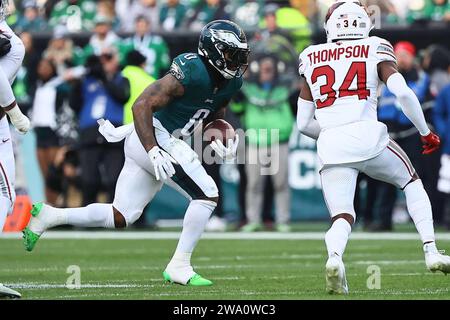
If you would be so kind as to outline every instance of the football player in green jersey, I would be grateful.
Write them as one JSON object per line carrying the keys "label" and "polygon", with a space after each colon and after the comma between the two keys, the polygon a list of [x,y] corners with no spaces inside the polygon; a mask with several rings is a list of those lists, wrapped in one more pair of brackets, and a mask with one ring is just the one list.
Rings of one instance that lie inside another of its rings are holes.
{"label": "football player in green jersey", "polygon": [[[140,217],[145,207],[165,183],[177,189],[190,200],[184,219],[182,232],[175,252],[163,274],[165,280],[185,285],[198,286],[212,285],[211,281],[195,273],[191,265],[191,255],[218,200],[219,195],[216,184],[206,172],[196,154],[189,145],[174,135],[190,136],[206,117],[210,119],[223,117],[225,107],[242,85],[242,76],[248,65],[249,49],[245,34],[241,28],[233,22],[225,20],[217,20],[209,23],[202,29],[197,53],[185,53],[175,58],[168,73],[162,78],[148,86],[133,106],[134,124],[115,128],[107,121],[100,120],[100,132],[111,142],[119,141],[125,138],[125,163],[117,182],[115,198],[112,204],[92,204],[86,207],[70,209],[57,209],[41,203],[35,204],[32,210],[32,217],[28,226],[24,231],[24,242],[26,250],[31,251],[44,231],[55,226],[65,224],[86,227],[123,228],[131,224]],[[220,140],[210,145],[223,158],[230,159],[236,156],[238,141],[237,137],[224,146]]]}

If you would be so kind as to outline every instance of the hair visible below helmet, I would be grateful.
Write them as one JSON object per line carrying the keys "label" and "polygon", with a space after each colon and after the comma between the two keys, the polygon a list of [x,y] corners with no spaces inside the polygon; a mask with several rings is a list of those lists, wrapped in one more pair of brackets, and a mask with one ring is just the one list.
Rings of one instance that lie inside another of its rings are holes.
{"label": "hair visible below helmet", "polygon": [[229,79],[236,77],[241,77],[247,68],[248,64],[248,56],[250,52],[245,34],[241,27],[233,22],[226,20],[216,20],[205,25],[201,31],[198,49],[199,55],[205,57],[210,64],[221,73],[224,78]]}
{"label": "hair visible below helmet", "polygon": [[324,25],[327,35],[327,41],[331,42],[339,40],[345,40],[367,38],[372,27],[372,22],[366,10],[359,1],[338,1],[329,8]]}

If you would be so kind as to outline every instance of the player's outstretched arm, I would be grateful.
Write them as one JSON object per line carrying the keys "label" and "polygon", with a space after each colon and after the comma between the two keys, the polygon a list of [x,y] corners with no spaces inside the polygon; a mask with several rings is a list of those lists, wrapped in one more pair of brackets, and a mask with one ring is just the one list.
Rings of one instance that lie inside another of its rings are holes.
{"label": "player's outstretched arm", "polygon": [[315,108],[312,95],[308,83],[306,81],[302,88],[298,100],[297,107],[297,125],[300,132],[305,135],[311,138],[316,140],[319,136],[321,130],[318,121],[314,118]]}
{"label": "player's outstretched arm", "polygon": [[412,89],[409,88],[403,76],[398,72],[397,65],[393,62],[389,61],[386,61],[379,63],[378,68],[379,77],[386,84],[388,89],[394,94],[400,103],[403,112],[418,130],[422,137],[422,141],[424,144],[424,153],[426,154],[434,151],[440,146],[440,140],[438,136],[430,131],[427,124],[419,101]]}
{"label": "player's outstretched arm", "polygon": [[172,75],[167,73],[167,75],[148,86],[135,102],[132,108],[135,128],[140,140],[147,152],[157,145],[153,131],[153,113],[158,110],[166,106],[173,99],[182,96],[184,93],[184,86]]}
{"label": "player's outstretched arm", "polygon": [[397,66],[394,62],[384,61],[379,64],[379,71],[380,79],[386,84],[388,89],[396,96],[400,103],[402,110],[415,126],[422,136],[429,134],[430,130],[427,124],[419,101],[414,92],[408,86],[403,76],[397,71]]}
{"label": "player's outstretched arm", "polygon": [[177,162],[166,152],[159,147],[154,136],[153,119],[153,113],[158,110],[166,106],[173,99],[184,95],[184,87],[173,75],[167,74],[166,76],[148,86],[135,102],[132,108],[134,119],[134,124],[136,132],[150,159],[154,167],[155,176],[157,180],[165,180],[175,174],[175,170],[173,164]]}

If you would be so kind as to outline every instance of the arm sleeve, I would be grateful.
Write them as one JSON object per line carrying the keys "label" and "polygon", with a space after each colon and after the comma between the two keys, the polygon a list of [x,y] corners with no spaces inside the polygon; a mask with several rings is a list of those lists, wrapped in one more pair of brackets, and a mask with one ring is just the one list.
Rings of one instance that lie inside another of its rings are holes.
{"label": "arm sleeve", "polygon": [[426,122],[420,103],[418,99],[412,90],[408,87],[404,78],[401,74],[397,72],[391,75],[386,82],[387,87],[397,98],[400,103],[402,111],[418,130],[422,136],[427,135],[430,131]]}
{"label": "arm sleeve", "polygon": [[313,101],[308,101],[301,98],[298,99],[297,118],[297,125],[300,132],[305,135],[311,138],[316,140],[319,136],[321,129],[319,124],[317,120],[312,117],[314,117],[315,107]]}

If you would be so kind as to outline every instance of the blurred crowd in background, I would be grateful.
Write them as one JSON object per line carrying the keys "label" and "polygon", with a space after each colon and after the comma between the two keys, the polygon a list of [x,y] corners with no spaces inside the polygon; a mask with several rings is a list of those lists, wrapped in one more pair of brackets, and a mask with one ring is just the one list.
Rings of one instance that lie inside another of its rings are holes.
{"label": "blurred crowd in background", "polygon": [[[326,10],[332,1],[320,0],[263,1],[229,0],[98,0],[26,0],[12,2],[8,22],[22,39],[26,48],[26,56],[13,88],[21,108],[30,115],[36,137],[37,156],[45,185],[46,201],[56,206],[86,205],[97,201],[98,195],[104,201],[112,201],[116,180],[124,160],[122,144],[108,144],[98,132],[97,119],[107,117],[115,126],[132,122],[131,106],[145,87],[166,73],[175,55],[167,42],[171,35],[198,32],[207,22],[217,19],[232,19],[248,31],[252,50],[251,61],[244,86],[229,108],[229,121],[238,129],[277,129],[280,133],[279,141],[268,141],[266,136],[257,136],[246,140],[247,154],[251,154],[262,142],[279,144],[280,171],[267,173],[270,179],[263,179],[256,173],[260,169],[239,164],[240,182],[239,199],[222,199],[222,201],[239,201],[243,230],[254,231],[262,229],[266,221],[273,219],[280,231],[290,231],[288,143],[294,126],[296,103],[301,82],[296,73],[298,52],[311,43],[311,35],[321,28]],[[422,156],[419,135],[397,105],[393,95],[385,88],[380,88],[379,119],[386,123],[392,136],[408,153],[430,195],[437,223],[450,228],[450,55],[448,46],[436,44],[420,50],[406,39],[394,44],[400,70],[421,101],[428,123],[442,137],[443,145],[439,152],[430,156]],[[418,24],[426,28],[450,23],[450,3],[446,0],[368,0],[363,2],[380,14],[382,26]],[[395,187],[361,176],[359,185],[364,187],[355,200],[357,211],[367,230],[379,231],[392,230],[392,215],[398,201]],[[223,228],[223,213],[219,204],[216,214],[215,229]],[[219,165],[206,166],[215,180],[220,181]],[[22,182],[19,164],[17,189],[27,190],[26,182]],[[45,49],[35,45],[36,38],[45,39]],[[27,155],[17,154],[19,162]],[[82,34],[87,41],[76,41]],[[186,48],[177,48],[176,52],[184,52]]]}
{"label": "blurred crowd in background", "polygon": [[[23,1],[14,1],[9,23],[15,26],[18,31],[43,31],[52,30],[60,25],[65,25],[69,32],[94,31],[96,24],[96,17],[101,16],[109,20],[114,32],[134,32],[134,19],[143,14],[150,22],[153,31],[200,30],[203,25],[209,21],[217,19],[231,19],[246,28],[260,28],[265,6],[269,3],[274,3],[282,7],[291,7],[297,9],[305,18],[317,26],[321,26],[327,9],[333,1],[329,0],[278,0],[273,1],[253,0],[100,0],[96,1],[88,0],[27,0]],[[447,0],[363,0],[362,2],[369,7],[373,5],[377,6],[383,21],[394,24],[407,24],[426,21],[450,21],[449,4]]]}

